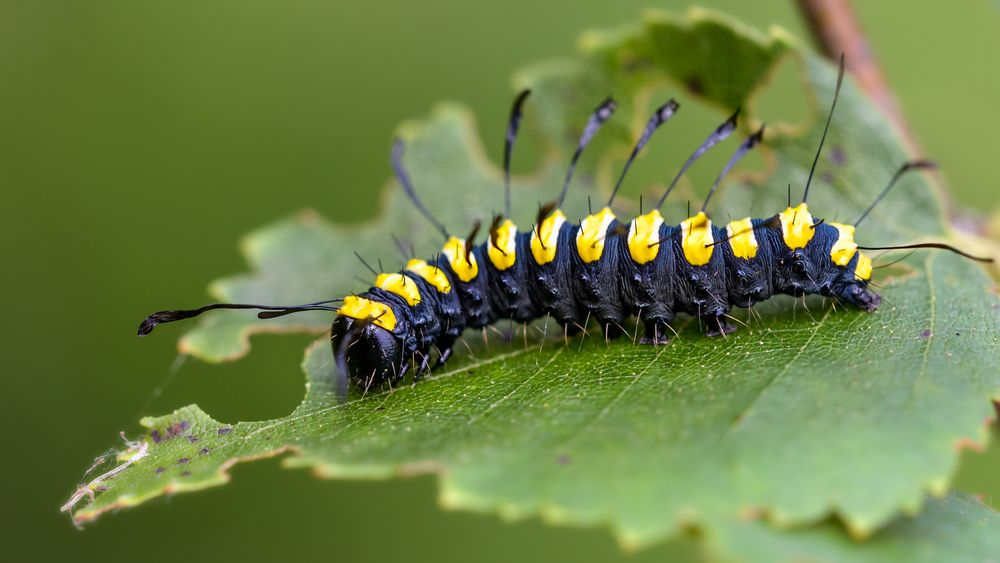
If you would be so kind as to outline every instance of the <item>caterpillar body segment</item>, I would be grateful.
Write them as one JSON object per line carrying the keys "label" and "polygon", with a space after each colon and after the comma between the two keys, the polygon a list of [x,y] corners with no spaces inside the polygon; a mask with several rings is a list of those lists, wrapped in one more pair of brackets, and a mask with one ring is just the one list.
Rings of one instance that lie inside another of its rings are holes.
{"label": "caterpillar body segment", "polygon": [[620,223],[608,207],[584,219],[579,226],[574,225],[567,227],[575,244],[561,250],[570,255],[572,292],[579,310],[578,315],[582,312],[584,319],[579,325],[584,326],[589,318],[596,319],[603,329],[606,337],[622,334],[626,319],[632,316],[632,308],[625,295],[624,285],[621,281],[622,261],[627,255],[627,224]]}
{"label": "caterpillar body segment", "polygon": [[530,234],[516,228],[513,222],[506,220],[502,226],[503,252],[496,251],[495,243],[492,237],[487,243],[489,247],[485,269],[489,280],[490,294],[493,298],[494,312],[498,318],[509,318],[518,323],[528,323],[543,314],[532,297],[531,290],[523,281],[528,279],[529,258],[531,254],[530,245]]}
{"label": "caterpillar body segment", "polygon": [[674,286],[671,277],[675,271],[675,255],[663,241],[672,241],[672,227],[666,224],[656,209],[647,214],[637,217],[630,223],[626,251],[619,261],[622,274],[623,297],[644,325],[643,344],[666,344],[669,330],[667,325],[674,319]]}

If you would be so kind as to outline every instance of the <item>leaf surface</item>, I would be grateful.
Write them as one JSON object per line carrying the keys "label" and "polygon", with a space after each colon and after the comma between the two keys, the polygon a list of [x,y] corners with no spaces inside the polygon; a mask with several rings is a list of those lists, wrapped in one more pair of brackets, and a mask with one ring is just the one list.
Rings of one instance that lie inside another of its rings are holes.
{"label": "leaf surface", "polygon": [[756,561],[833,563],[842,561],[865,562],[897,561],[934,563],[941,561],[989,562],[995,560],[1000,544],[1000,515],[977,500],[961,494],[951,494],[943,498],[929,500],[923,512],[915,518],[899,518],[865,542],[844,542],[842,529],[830,522],[803,530],[777,532],[759,523],[749,525],[738,523],[720,526],[718,535],[708,539],[710,553],[722,561]]}
{"label": "leaf surface", "polygon": [[[815,300],[776,299],[739,318],[749,325],[727,339],[707,339],[691,319],[677,322],[678,336],[669,347],[637,347],[627,338],[606,345],[597,335],[569,343],[536,337],[477,346],[419,385],[371,393],[340,406],[330,389],[331,351],[324,337],[306,353],[307,393],[303,404],[287,417],[263,422],[220,423],[193,405],[163,417],[145,419],[149,455],[106,482],[95,500],[75,513],[80,521],[169,492],[199,489],[226,481],[228,467],[238,461],[289,452],[287,465],[312,468],[322,476],[379,478],[427,472],[440,473],[442,502],[447,506],[521,517],[537,514],[552,522],[610,525],[625,543],[642,546],[696,525],[768,550],[770,544],[856,549],[834,523],[787,535],[736,522],[741,515],[762,514],[778,528],[811,524],[836,513],[855,536],[867,536],[904,511],[917,513],[929,492],[944,495],[962,443],[985,441],[984,423],[1000,390],[1000,315],[990,279],[978,267],[951,255],[920,253],[909,256],[893,276],[876,276],[886,300],[873,316]],[[537,203],[558,194],[568,147],[595,102],[609,90],[623,105],[584,163],[573,197],[603,193],[660,92],[672,92],[686,104],[719,108],[720,119],[737,104],[753,113],[756,98],[781,60],[798,64],[819,108],[829,106],[836,70],[798,48],[780,29],[764,36],[716,16],[693,10],[685,19],[649,12],[641,26],[585,36],[579,60],[537,64],[518,75],[517,84],[535,90],[526,122],[550,153],[535,175],[515,181],[514,216],[527,225]],[[351,281],[361,269],[350,251],[388,259],[392,231],[426,251],[436,239],[396,189],[391,189],[381,218],[361,227],[339,228],[308,212],[250,234],[242,246],[254,271],[217,282],[211,291],[223,300],[295,304],[366,289]],[[484,156],[465,109],[444,104],[426,121],[401,127],[413,180],[432,207],[455,232],[503,205],[500,173]],[[831,156],[821,160],[810,208],[852,218],[869,203],[907,155],[886,121],[848,79],[828,141]],[[787,128],[770,135],[764,149],[767,174],[728,185],[717,206],[742,214],[752,205],[763,216],[784,208],[785,185],[803,186],[822,127],[821,117],[797,132]],[[893,197],[871,215],[858,235],[862,245],[948,238],[936,186],[913,174]],[[250,314],[221,311],[182,338],[182,350],[210,361],[245,355],[253,331],[327,330],[330,316],[311,313],[262,322]],[[971,501],[948,497],[909,527],[894,524],[882,534],[908,534],[925,519],[967,525],[961,508]],[[667,212],[668,219],[682,217],[679,204]]]}

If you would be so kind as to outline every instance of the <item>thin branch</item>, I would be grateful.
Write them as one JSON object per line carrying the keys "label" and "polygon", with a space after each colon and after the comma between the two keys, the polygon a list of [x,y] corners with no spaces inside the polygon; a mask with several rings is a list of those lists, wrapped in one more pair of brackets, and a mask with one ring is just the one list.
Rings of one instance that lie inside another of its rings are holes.
{"label": "thin branch", "polygon": [[913,154],[923,154],[899,107],[863,30],[850,0],[796,0],[800,11],[810,29],[817,47],[831,60],[838,60],[841,54],[845,55],[847,69],[861,88],[896,126]]}

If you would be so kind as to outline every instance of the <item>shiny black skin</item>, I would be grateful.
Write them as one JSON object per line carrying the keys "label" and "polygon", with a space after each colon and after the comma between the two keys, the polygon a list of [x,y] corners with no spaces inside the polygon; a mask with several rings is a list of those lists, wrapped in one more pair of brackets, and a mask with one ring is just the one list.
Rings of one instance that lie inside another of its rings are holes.
{"label": "shiny black skin", "polygon": [[[493,305],[493,315],[498,319],[511,319],[518,323],[527,323],[542,316],[542,303],[534,297],[534,293],[526,280],[531,277],[533,267],[537,267],[530,257],[530,233],[519,233],[515,240],[515,262],[509,269],[500,271],[488,260],[480,260],[480,267],[487,270],[490,290],[490,301]],[[486,245],[493,244],[487,241]]]}
{"label": "shiny black skin", "polygon": [[662,225],[660,231],[661,249],[656,258],[647,264],[636,264],[628,253],[627,226],[616,221],[609,225],[601,260],[585,265],[576,250],[577,225],[566,223],[561,226],[555,260],[539,266],[530,252],[531,231],[517,233],[515,265],[503,272],[497,270],[487,256],[488,241],[472,249],[479,267],[477,278],[463,283],[443,256],[435,261],[450,280],[453,290],[444,294],[411,272],[403,272],[418,285],[423,300],[412,308],[401,297],[374,287],[359,296],[391,306],[398,323],[393,331],[339,316],[332,325],[333,351],[344,350],[352,381],[364,387],[400,382],[412,364],[416,366],[418,377],[431,367],[432,352],[436,352],[438,366],[450,357],[454,343],[465,328],[482,328],[506,318],[523,324],[547,315],[553,317],[569,334],[583,329],[589,319],[595,318],[609,338],[622,334],[627,318],[635,316],[645,325],[644,343],[665,344],[669,324],[679,312],[699,317],[709,337],[736,330],[725,318],[733,306],[747,308],[778,294],[795,296],[821,294],[870,312],[878,308],[879,296],[868,290],[868,283],[853,276],[858,253],[847,267],[836,266],[830,259],[830,250],[839,235],[837,229],[824,223],[816,224],[813,238],[804,249],[790,250],[784,244],[780,226],[772,219],[752,219],[759,250],[753,259],[736,258],[726,237],[725,227],[713,227],[717,244],[708,265],[692,266],[683,258],[681,227]]}
{"label": "shiny black skin", "polygon": [[608,227],[604,240],[604,250],[600,259],[588,264],[581,261],[576,245],[576,238],[580,228],[575,225],[563,230],[570,232],[571,244],[571,251],[565,252],[570,258],[574,274],[571,279],[573,287],[573,293],[578,307],[582,308],[586,317],[595,318],[604,330],[604,334],[609,337],[617,336],[625,332],[623,326],[627,318],[632,316],[633,308],[626,298],[626,289],[621,276],[622,262],[633,263],[628,254],[627,243],[628,226],[615,220]]}
{"label": "shiny black skin", "polygon": [[575,227],[567,222],[562,225],[558,237],[555,258],[548,264],[538,265],[530,251],[531,232],[519,233],[517,237],[525,240],[523,245],[528,249],[527,253],[518,256],[518,260],[523,260],[528,263],[527,274],[523,281],[538,309],[544,314],[552,317],[570,332],[578,332],[587,319],[586,311],[577,300],[575,295],[574,260],[576,260],[575,237]]}
{"label": "shiny black skin", "polygon": [[[664,344],[668,342],[667,334],[669,330],[667,326],[675,317],[675,292],[673,279],[676,269],[676,260],[681,259],[672,251],[660,251],[653,260],[644,264],[638,264],[632,260],[626,240],[620,247],[618,264],[621,269],[621,282],[623,286],[623,298],[631,307],[631,314],[638,317],[643,323],[645,328],[642,342],[646,344]],[[669,247],[674,227],[662,224],[658,233],[658,238],[665,249]]]}

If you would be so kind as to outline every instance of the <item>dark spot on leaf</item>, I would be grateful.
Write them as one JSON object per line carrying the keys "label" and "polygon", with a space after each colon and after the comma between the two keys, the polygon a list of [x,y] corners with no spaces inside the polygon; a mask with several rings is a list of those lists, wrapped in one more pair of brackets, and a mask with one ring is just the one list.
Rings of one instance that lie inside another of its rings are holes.
{"label": "dark spot on leaf", "polygon": [[181,459],[180,457],[177,461],[178,464],[185,464],[189,462],[190,460],[189,458],[183,457]]}
{"label": "dark spot on leaf", "polygon": [[846,156],[842,147],[840,146],[833,146],[831,149],[829,159],[831,163],[837,166],[842,166],[846,161]]}
{"label": "dark spot on leaf", "polygon": [[692,93],[696,95],[700,95],[704,92],[702,83],[700,77],[694,76],[687,79],[686,82],[687,87]]}
{"label": "dark spot on leaf", "polygon": [[188,429],[190,426],[188,422],[186,421],[181,421],[180,424],[180,428],[182,431]]}
{"label": "dark spot on leaf", "polygon": [[956,331],[955,336],[960,336],[960,334],[961,333],[957,332]]}
{"label": "dark spot on leaf", "polygon": [[158,467],[157,469],[156,467],[155,473],[158,474],[163,473],[165,470],[166,469],[162,467]]}
{"label": "dark spot on leaf", "polygon": [[151,437],[154,443],[160,443],[160,442],[162,438],[159,431],[155,429],[151,431]]}
{"label": "dark spot on leaf", "polygon": [[210,449],[206,447],[199,450],[199,454],[204,455],[209,453]]}
{"label": "dark spot on leaf", "polygon": [[557,456],[557,463],[561,465],[566,465],[568,464],[572,461],[570,456],[564,454]]}
{"label": "dark spot on leaf", "polygon": [[196,443],[199,439],[199,438],[193,435],[189,435],[185,438],[191,443]]}
{"label": "dark spot on leaf", "polygon": [[221,436],[221,435],[225,435],[231,432],[233,428],[229,427],[222,427],[217,430],[217,434]]}
{"label": "dark spot on leaf", "polygon": [[928,329],[926,329],[921,332],[920,336],[923,338],[930,338],[932,335],[932,331]]}
{"label": "dark spot on leaf", "polygon": [[191,475],[191,471],[185,471],[180,474],[183,477],[189,476]]}
{"label": "dark spot on leaf", "polygon": [[182,430],[181,423],[175,422],[168,427],[167,432],[168,438],[174,438],[181,434]]}

